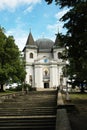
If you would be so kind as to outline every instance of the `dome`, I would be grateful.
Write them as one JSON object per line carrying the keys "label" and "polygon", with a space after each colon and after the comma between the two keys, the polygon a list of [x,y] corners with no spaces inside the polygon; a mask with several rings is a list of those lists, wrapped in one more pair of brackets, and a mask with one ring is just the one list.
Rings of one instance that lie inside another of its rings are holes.
{"label": "dome", "polygon": [[36,45],[37,45],[39,50],[46,49],[44,50],[48,50],[52,49],[52,48],[54,44],[55,43],[51,40],[46,38],[44,38],[36,40]]}

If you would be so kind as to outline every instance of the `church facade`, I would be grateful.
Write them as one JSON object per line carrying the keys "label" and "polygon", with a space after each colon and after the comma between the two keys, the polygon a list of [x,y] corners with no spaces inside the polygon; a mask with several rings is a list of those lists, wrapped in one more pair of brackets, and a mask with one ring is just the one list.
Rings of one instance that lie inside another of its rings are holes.
{"label": "church facade", "polygon": [[46,38],[42,38],[35,41],[34,40],[34,39],[31,32],[30,32],[25,46],[23,50],[24,54],[25,63],[26,63],[25,67],[26,73],[25,83],[26,83],[33,86],[31,87],[40,88],[51,88],[59,86],[61,83],[62,81],[62,84],[65,84],[65,79],[63,77],[62,69],[65,64],[65,60],[64,62],[59,56],[60,54],[64,49],[64,47],[60,47],[58,44],[59,41],[57,36],[55,42],[54,42],[51,40]]}

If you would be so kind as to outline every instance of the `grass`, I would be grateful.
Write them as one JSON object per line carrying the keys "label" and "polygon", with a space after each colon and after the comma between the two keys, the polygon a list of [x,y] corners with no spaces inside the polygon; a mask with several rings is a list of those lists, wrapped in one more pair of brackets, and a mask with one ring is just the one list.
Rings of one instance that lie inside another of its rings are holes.
{"label": "grass", "polygon": [[74,104],[76,108],[77,108],[80,113],[85,112],[87,111],[87,93],[74,92],[73,94],[73,92],[69,94],[70,100],[71,101],[66,101],[66,96],[67,95],[63,94],[63,99],[65,104],[67,105],[70,104],[68,105],[73,104]]}
{"label": "grass", "polygon": [[7,91],[1,92],[0,93],[1,96],[4,95],[15,93],[17,92],[13,91],[5,90]]}
{"label": "grass", "polygon": [[86,113],[87,115],[87,93],[82,94],[80,93],[75,94],[77,93],[73,94],[70,94],[70,97],[73,104],[75,104],[75,105],[81,114],[82,113]]}
{"label": "grass", "polygon": [[72,101],[81,100],[87,100],[87,93],[82,93],[84,94],[78,93],[72,93],[71,92],[70,97]]}

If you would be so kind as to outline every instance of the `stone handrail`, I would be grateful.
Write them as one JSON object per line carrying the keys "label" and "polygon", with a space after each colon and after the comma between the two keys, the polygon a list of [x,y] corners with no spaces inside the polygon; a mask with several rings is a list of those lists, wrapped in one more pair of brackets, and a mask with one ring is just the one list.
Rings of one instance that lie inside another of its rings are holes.
{"label": "stone handrail", "polygon": [[[71,130],[71,128],[69,120],[66,109],[60,109],[62,108],[58,109],[57,108],[56,121],[56,126],[55,130]],[[59,90],[57,97],[57,107],[61,105],[63,106],[64,104],[61,93]]]}

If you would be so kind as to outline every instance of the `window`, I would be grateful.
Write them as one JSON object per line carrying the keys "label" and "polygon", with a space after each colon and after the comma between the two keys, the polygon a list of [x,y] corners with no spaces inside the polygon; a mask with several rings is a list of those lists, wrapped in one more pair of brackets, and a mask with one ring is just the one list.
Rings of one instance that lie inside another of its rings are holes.
{"label": "window", "polygon": [[58,52],[58,57],[60,60],[62,56],[61,52]]}
{"label": "window", "polygon": [[48,61],[48,59],[44,59],[44,62],[47,63]]}
{"label": "window", "polygon": [[33,53],[30,53],[30,58],[33,58]]}
{"label": "window", "polygon": [[32,75],[29,75],[29,82],[32,83]]}

